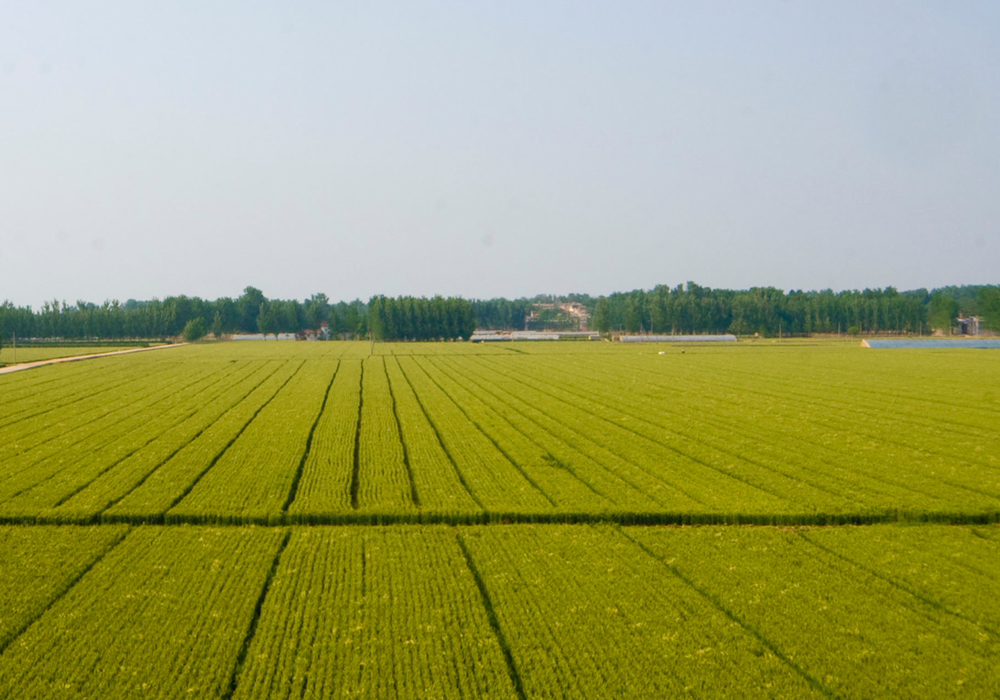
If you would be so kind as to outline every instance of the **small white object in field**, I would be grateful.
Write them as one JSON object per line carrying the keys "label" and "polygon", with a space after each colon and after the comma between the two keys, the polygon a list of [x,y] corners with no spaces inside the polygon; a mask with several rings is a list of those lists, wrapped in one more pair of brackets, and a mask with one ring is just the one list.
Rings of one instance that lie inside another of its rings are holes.
{"label": "small white object in field", "polygon": [[659,351],[658,355],[664,355],[666,354],[665,351]]}

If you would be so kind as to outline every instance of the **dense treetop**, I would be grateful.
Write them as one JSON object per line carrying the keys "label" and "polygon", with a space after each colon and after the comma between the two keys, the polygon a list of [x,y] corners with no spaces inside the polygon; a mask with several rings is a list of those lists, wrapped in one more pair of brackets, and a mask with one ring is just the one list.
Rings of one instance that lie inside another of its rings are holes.
{"label": "dense treetop", "polygon": [[604,332],[711,333],[761,334],[831,332],[869,333],[887,331],[918,332],[951,327],[959,315],[980,315],[986,326],[1000,331],[1000,286],[970,286],[898,291],[893,288],[839,291],[785,291],[768,286],[742,290],[714,289],[692,283],[615,293],[597,297],[581,294],[514,299],[464,300],[459,298],[375,297],[368,301],[331,302],[325,294],[315,294],[303,301],[268,299],[262,291],[249,285],[238,298],[223,297],[213,301],[179,295],[161,300],[91,303],[46,302],[39,310],[0,303],[0,336],[28,338],[158,338],[182,335],[188,324],[199,319],[205,330],[218,336],[233,333],[294,333],[328,324],[333,337],[373,337],[378,340],[468,338],[474,329],[524,329],[527,321],[541,325],[566,323],[565,319],[530,316],[535,304],[580,303],[591,312],[590,328]]}

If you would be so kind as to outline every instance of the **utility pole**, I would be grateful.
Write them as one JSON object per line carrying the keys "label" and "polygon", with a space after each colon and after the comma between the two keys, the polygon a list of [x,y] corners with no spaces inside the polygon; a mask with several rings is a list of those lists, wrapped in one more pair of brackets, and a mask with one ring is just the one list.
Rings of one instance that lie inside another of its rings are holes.
{"label": "utility pole", "polygon": [[13,364],[17,364],[16,357],[16,332],[13,332],[12,335],[13,358]]}

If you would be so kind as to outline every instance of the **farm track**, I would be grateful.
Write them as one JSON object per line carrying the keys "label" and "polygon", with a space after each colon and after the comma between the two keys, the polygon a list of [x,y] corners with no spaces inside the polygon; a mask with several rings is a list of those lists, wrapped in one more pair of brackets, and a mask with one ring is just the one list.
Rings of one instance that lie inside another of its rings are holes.
{"label": "farm track", "polygon": [[0,375],[8,374],[51,365],[75,362],[148,351],[179,347],[187,344],[185,343],[174,344],[140,348],[136,348],[84,355],[66,356],[17,364],[4,367],[0,367]]}

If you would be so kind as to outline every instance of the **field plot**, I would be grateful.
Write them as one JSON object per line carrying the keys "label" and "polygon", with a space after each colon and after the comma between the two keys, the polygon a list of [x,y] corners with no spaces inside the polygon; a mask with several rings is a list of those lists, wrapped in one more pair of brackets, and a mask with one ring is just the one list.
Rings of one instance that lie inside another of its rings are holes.
{"label": "field plot", "polygon": [[0,526],[0,595],[0,652],[4,649],[85,573],[125,536],[128,526],[113,526],[77,528]]}
{"label": "field plot", "polygon": [[475,581],[452,531],[435,526],[426,528],[403,527],[297,528],[283,553],[237,686],[236,698],[306,698],[357,697],[398,698],[517,698],[499,640],[491,627]]}
{"label": "field plot", "polygon": [[[255,616],[256,606],[286,533],[280,530],[161,528],[139,528],[97,562],[85,575],[6,648],[0,659],[0,695],[6,698],[222,697],[229,689],[241,646]],[[96,530],[118,530],[104,525]]]}
{"label": "field plot", "polygon": [[[666,530],[629,528],[623,532],[688,585],[768,643],[828,695],[844,697],[990,697],[1000,686],[1000,636],[996,627],[998,583],[997,542],[974,531],[935,526],[905,529],[873,527],[862,533],[839,527],[833,531],[695,528],[680,534]],[[896,552],[911,561],[906,567],[892,561],[878,562],[885,538],[894,541]],[[926,577],[933,570],[938,583],[962,592],[954,597],[937,589]],[[953,555],[955,543],[966,550],[961,558]],[[994,600],[982,600],[985,592]]]}
{"label": "field plot", "polygon": [[991,697],[1000,686],[1000,393],[1000,366],[988,352],[907,350],[881,354],[843,343],[740,343],[725,347],[580,343],[215,343],[0,375],[0,698],[310,698]]}
{"label": "field plot", "polygon": [[5,611],[0,620],[0,695],[6,698],[183,698],[457,698],[842,697],[993,697],[1000,681],[1000,527],[987,526],[889,525],[825,528],[544,525],[437,525],[277,527],[143,526],[7,526],[0,529],[0,589]]}
{"label": "field plot", "polygon": [[996,522],[1000,517],[1000,394],[1000,367],[988,353],[905,350],[885,355],[838,343],[736,344],[729,346],[618,346],[608,343],[430,344],[306,343],[272,342],[222,343],[105,359],[0,378],[0,520],[8,522],[253,523],[551,522],[824,524],[895,521]]}

